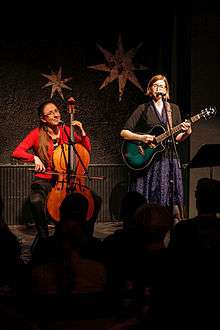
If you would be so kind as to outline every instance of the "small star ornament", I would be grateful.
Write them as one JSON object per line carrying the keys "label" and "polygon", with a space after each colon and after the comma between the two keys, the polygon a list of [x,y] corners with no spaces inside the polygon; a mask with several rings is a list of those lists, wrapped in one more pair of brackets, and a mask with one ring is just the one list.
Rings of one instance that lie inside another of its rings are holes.
{"label": "small star ornament", "polygon": [[53,71],[52,70],[50,75],[41,73],[41,75],[48,79],[50,81],[41,88],[52,86],[51,92],[51,96],[49,97],[53,98],[55,92],[57,92],[64,101],[64,96],[61,88],[70,90],[73,88],[71,88],[65,84],[67,82],[71,80],[73,78],[71,77],[63,79],[61,78],[62,72],[62,67],[60,67],[58,71],[58,73],[56,73]]}
{"label": "small star ornament", "polygon": [[135,48],[133,48],[126,52],[124,50],[121,35],[120,33],[119,36],[117,45],[117,49],[114,55],[99,45],[97,45],[100,50],[103,54],[107,62],[106,64],[100,64],[87,67],[90,68],[101,71],[109,72],[109,74],[106,78],[102,84],[99,89],[101,89],[105,87],[116,79],[118,79],[119,87],[119,101],[121,101],[124,91],[127,80],[128,80],[143,92],[144,92],[133,70],[144,70],[149,69],[142,65],[137,65],[139,66],[134,65],[132,61],[138,49],[141,47],[142,43],[141,43]]}

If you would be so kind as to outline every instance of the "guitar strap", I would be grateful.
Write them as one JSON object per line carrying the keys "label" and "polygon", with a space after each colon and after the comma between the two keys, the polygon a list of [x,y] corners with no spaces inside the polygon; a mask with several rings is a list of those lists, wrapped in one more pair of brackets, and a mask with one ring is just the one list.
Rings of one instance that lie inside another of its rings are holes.
{"label": "guitar strap", "polygon": [[172,110],[170,104],[171,103],[165,102],[165,109],[167,113],[167,116],[169,125],[167,124],[168,131],[171,127],[172,129],[173,124],[172,126],[173,122],[172,124]]}

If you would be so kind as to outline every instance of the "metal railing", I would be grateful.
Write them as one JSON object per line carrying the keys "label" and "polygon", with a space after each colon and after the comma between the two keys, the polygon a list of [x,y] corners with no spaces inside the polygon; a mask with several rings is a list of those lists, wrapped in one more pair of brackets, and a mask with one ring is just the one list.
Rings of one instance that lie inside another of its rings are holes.
{"label": "metal railing", "polygon": [[[0,202],[2,206],[2,216],[5,222],[9,225],[20,225],[33,222],[28,198],[33,174],[29,169],[33,168],[33,166],[24,164],[0,164],[0,178],[1,182],[0,189]],[[104,222],[117,220],[121,198],[127,189],[128,175],[127,167],[121,164],[90,164],[88,170],[90,177],[102,176],[106,179],[100,180],[86,180],[86,185],[98,194],[102,199],[102,204],[100,212],[98,216],[97,222]]]}

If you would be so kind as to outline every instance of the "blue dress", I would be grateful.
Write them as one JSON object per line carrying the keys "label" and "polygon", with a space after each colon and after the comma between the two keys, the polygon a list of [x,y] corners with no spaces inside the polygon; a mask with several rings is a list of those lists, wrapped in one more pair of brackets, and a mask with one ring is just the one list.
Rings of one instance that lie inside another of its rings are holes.
{"label": "blue dress", "polygon": [[[177,205],[182,208],[184,199],[183,194],[183,187],[182,172],[179,160],[173,150],[173,146],[171,142],[168,143],[166,148],[164,152],[159,152],[157,156],[150,166],[147,170],[142,171],[140,175],[137,175],[137,173],[131,173],[130,177],[130,181],[129,190],[138,192],[145,196],[147,202],[152,203],[156,203],[166,207]],[[166,127],[167,119],[164,107],[161,116],[159,113],[154,107],[152,103],[150,106],[145,107],[150,109],[155,113],[158,118],[160,124]],[[179,112],[177,122],[173,122],[174,126],[180,122],[181,122],[180,114]],[[129,125],[125,124],[125,129],[129,129]],[[149,116],[152,116],[151,112]],[[178,111],[180,109],[177,107]],[[143,113],[143,110],[140,111]]]}

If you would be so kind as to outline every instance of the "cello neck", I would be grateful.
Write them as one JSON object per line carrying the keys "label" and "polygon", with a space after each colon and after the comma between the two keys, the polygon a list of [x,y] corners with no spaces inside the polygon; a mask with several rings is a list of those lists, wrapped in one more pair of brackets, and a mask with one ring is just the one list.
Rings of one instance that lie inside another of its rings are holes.
{"label": "cello neck", "polygon": [[[70,172],[72,173],[74,170],[74,164],[76,164],[76,156],[74,151],[73,150],[73,145],[70,143],[69,144],[69,154]],[[70,117],[70,141],[72,141],[73,144],[75,144],[74,132],[74,128],[72,124],[71,123],[72,123],[74,119],[74,116],[71,112]]]}
{"label": "cello neck", "polygon": [[70,174],[73,173],[74,169],[74,164],[76,164],[76,156],[73,150],[73,144],[75,144],[74,131],[74,127],[72,124],[73,120],[74,122],[75,108],[75,99],[72,97],[70,97],[67,101],[68,106],[69,118],[70,133],[70,137],[68,145],[68,171]]}

